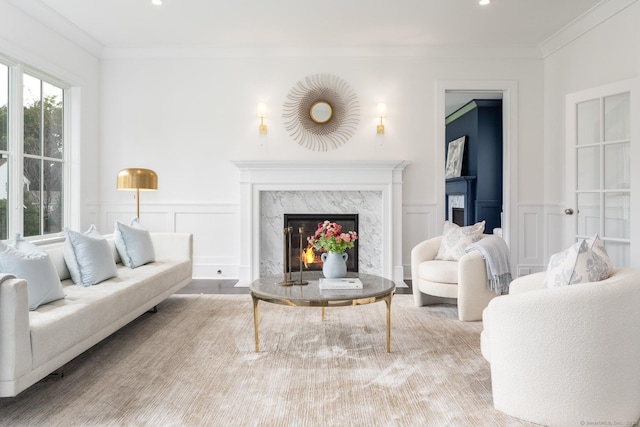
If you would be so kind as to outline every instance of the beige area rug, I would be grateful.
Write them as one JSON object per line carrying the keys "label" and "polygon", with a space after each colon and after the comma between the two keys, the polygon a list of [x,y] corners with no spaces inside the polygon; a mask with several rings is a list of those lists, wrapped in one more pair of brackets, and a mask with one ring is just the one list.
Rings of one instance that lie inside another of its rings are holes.
{"label": "beige area rug", "polygon": [[492,405],[489,364],[481,357],[479,338],[482,322],[466,323],[458,321],[455,306],[414,307],[411,295],[395,295],[392,305],[392,352],[387,355],[385,347],[385,305],[382,301],[371,305],[327,309],[324,322],[319,308],[299,308],[260,303],[260,353],[254,353],[252,301],[249,295],[174,295],[160,305],[157,314],[146,314],[68,364],[63,379],[45,379],[16,397],[0,399],[0,425],[94,426],[181,426],[185,425],[250,426],[520,426],[529,424],[496,411]]}

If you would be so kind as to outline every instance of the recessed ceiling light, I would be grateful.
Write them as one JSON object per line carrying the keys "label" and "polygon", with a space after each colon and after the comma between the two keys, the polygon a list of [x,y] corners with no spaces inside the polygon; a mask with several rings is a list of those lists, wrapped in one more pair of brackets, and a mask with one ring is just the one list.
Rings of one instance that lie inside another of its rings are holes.
{"label": "recessed ceiling light", "polygon": [[163,0],[151,0],[151,3],[154,5],[160,6],[163,5]]}
{"label": "recessed ceiling light", "polygon": [[486,5],[490,4],[491,0],[479,0],[479,5]]}

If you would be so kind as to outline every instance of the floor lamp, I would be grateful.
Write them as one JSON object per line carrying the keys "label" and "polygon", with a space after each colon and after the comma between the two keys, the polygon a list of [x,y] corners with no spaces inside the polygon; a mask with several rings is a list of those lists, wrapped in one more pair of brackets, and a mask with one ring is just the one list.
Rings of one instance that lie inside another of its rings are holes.
{"label": "floor lamp", "polygon": [[140,217],[140,209],[139,198],[140,190],[157,190],[158,186],[158,178],[156,173],[150,169],[136,168],[126,168],[128,169],[123,169],[118,173],[117,180],[117,190],[136,190],[136,215],[139,220]]}

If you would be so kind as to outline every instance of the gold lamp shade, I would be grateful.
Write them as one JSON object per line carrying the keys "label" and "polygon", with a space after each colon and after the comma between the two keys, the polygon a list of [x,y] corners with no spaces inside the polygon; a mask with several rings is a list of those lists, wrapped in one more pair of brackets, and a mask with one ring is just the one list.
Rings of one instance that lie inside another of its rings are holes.
{"label": "gold lamp shade", "polygon": [[139,212],[139,194],[140,190],[157,190],[158,186],[158,178],[156,173],[150,169],[138,168],[126,168],[128,169],[123,169],[118,173],[117,180],[117,190],[136,190],[136,214],[138,218],[140,217]]}

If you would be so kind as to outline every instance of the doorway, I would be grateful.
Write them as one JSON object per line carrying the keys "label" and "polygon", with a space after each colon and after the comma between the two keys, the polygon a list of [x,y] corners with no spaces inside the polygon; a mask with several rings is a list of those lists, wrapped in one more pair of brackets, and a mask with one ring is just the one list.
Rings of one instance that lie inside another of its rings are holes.
{"label": "doorway", "polygon": [[[510,249],[510,260],[513,268],[517,268],[518,238],[517,227],[516,192],[518,187],[517,164],[517,81],[478,81],[470,80],[468,81],[437,81],[436,86],[436,138],[435,155],[440,161],[436,163],[437,171],[436,177],[442,177],[437,184],[437,224],[443,224],[445,219],[445,162],[446,154],[445,150],[446,136],[445,117],[449,114],[447,108],[455,108],[456,103],[462,102],[470,97],[490,96],[494,99],[502,99],[502,109],[503,179],[503,199],[501,227],[502,235]],[[487,230],[488,234],[493,231]]]}

